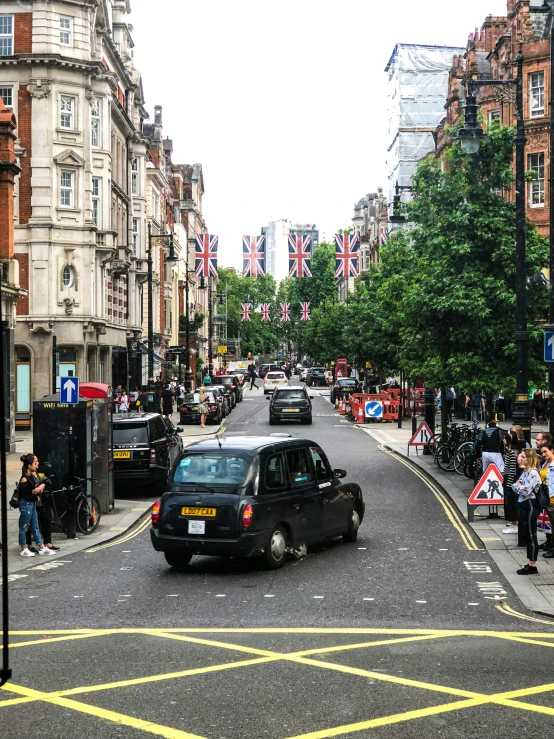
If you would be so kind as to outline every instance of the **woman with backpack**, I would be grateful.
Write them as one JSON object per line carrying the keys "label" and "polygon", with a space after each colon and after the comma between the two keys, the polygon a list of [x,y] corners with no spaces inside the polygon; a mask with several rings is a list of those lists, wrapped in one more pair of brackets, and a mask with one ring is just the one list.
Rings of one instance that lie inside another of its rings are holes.
{"label": "woman with backpack", "polygon": [[536,495],[541,484],[541,480],[538,470],[538,456],[533,449],[524,449],[519,453],[517,461],[519,466],[523,470],[519,480],[512,484],[512,488],[518,496],[518,520],[527,548],[528,564],[516,571],[518,575],[534,575],[539,573],[536,566],[539,547],[537,537],[537,521],[540,510]]}
{"label": "woman with backpack", "polygon": [[45,546],[39,528],[36,508],[37,502],[44,491],[46,485],[40,482],[37,473],[39,462],[37,457],[33,454],[28,454],[20,457],[23,467],[18,489],[20,517],[19,522],[19,533],[20,557],[34,557],[35,553],[29,550],[26,540],[26,533],[30,529],[33,537],[39,548],[38,555],[54,555],[55,551]]}

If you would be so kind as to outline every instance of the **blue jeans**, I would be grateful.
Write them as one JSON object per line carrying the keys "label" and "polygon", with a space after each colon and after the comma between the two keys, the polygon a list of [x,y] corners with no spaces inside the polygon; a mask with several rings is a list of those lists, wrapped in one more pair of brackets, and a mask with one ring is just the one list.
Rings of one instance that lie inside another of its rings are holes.
{"label": "blue jeans", "polygon": [[29,528],[36,543],[40,546],[44,543],[39,528],[35,503],[21,499],[19,506],[20,513],[19,524],[19,545],[23,547],[27,546],[26,541],[26,533]]}

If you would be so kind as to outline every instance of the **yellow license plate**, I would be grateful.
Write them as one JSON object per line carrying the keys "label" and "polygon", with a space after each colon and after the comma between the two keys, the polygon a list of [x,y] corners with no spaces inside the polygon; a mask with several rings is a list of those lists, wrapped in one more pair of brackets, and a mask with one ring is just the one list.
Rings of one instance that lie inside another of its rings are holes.
{"label": "yellow license plate", "polygon": [[192,507],[184,506],[181,510],[181,516],[207,517],[216,517],[216,508],[210,508]]}
{"label": "yellow license plate", "polygon": [[198,407],[194,407],[192,408],[193,412],[197,412],[198,411]]}
{"label": "yellow license plate", "polygon": [[113,454],[113,458],[116,459],[130,459],[131,457],[131,452],[129,451],[114,451]]}
{"label": "yellow license plate", "polygon": [[284,412],[287,413],[294,413],[299,412],[299,409],[293,408],[295,409],[284,409]]}

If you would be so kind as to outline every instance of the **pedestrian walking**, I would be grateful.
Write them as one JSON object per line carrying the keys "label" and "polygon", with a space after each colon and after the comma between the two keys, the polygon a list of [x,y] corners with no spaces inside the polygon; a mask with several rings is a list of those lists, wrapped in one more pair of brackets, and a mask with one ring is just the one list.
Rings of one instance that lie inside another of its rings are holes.
{"label": "pedestrian walking", "polygon": [[479,410],[483,413],[484,418],[485,408],[484,400],[481,394],[474,390],[466,396],[465,408],[469,408],[471,415],[471,421],[474,426],[478,425],[479,417]]}
{"label": "pedestrian walking", "polygon": [[121,395],[119,399],[119,404],[118,409],[119,413],[128,413],[130,409],[130,399],[125,390],[123,390]]}
{"label": "pedestrian walking", "polygon": [[454,402],[456,398],[456,395],[454,387],[449,387],[446,392],[446,408],[448,420],[450,424],[453,420],[453,408]]}
{"label": "pedestrian walking", "polygon": [[30,530],[35,541],[39,547],[38,555],[55,555],[54,549],[45,546],[39,528],[36,507],[37,498],[44,492],[45,484],[40,482],[37,472],[39,465],[39,461],[35,454],[29,454],[21,456],[22,468],[22,473],[19,483],[19,508],[20,512],[18,541],[20,546],[20,557],[34,557],[35,553],[30,551],[27,545],[26,536],[27,531]]}
{"label": "pedestrian walking", "polygon": [[206,388],[202,385],[199,390],[200,401],[198,405],[198,410],[201,416],[200,420],[200,424],[202,428],[206,428],[206,417],[209,411],[208,402],[208,397],[206,392]]}
{"label": "pedestrian walking", "polygon": [[182,380],[179,382],[178,389],[178,400],[180,404],[184,401],[185,393],[185,388],[184,383]]}
{"label": "pedestrian walking", "polygon": [[251,391],[255,386],[257,390],[258,388],[256,382],[255,382],[257,378],[256,369],[254,364],[251,364],[249,368],[250,388]]}
{"label": "pedestrian walking", "polygon": [[129,398],[132,411],[133,410],[137,410],[137,402],[139,398],[139,394],[138,387],[135,386],[131,392],[129,394]]}
{"label": "pedestrian walking", "polygon": [[519,454],[519,447],[517,433],[509,431],[504,437],[504,465],[503,478],[504,500],[504,512],[506,521],[506,525],[502,532],[504,534],[518,533],[518,521],[517,496],[512,487],[513,483],[518,479],[520,472],[517,462]]}
{"label": "pedestrian walking", "polygon": [[536,422],[538,423],[543,415],[543,411],[544,401],[543,393],[541,388],[537,388],[533,394],[532,401],[532,405],[534,417]]}
{"label": "pedestrian walking", "polygon": [[537,523],[539,512],[539,505],[536,498],[536,493],[541,483],[541,479],[538,470],[538,457],[535,451],[531,449],[524,449],[518,454],[518,464],[523,470],[521,476],[512,486],[518,497],[518,520],[523,539],[526,543],[528,564],[516,571],[518,575],[534,575],[539,573],[536,566],[538,554]]}
{"label": "pedestrian walking", "polygon": [[490,464],[494,464],[502,474],[504,470],[504,464],[503,453],[504,449],[503,438],[503,432],[498,428],[495,420],[488,422],[487,428],[483,430],[476,444],[475,449],[477,456],[482,456],[482,463],[483,473],[487,469]]}
{"label": "pedestrian walking", "polygon": [[[554,531],[554,445],[552,440],[543,442],[540,450],[544,467],[540,471],[541,481],[546,483],[549,491],[549,505],[545,508],[552,527],[552,531]],[[544,549],[543,558],[554,558],[554,549],[552,533],[546,534],[546,543],[538,547]]]}
{"label": "pedestrian walking", "polygon": [[170,385],[166,385],[165,389],[161,392],[162,407],[162,411],[164,416],[171,417],[173,410],[173,406],[174,396],[172,391]]}

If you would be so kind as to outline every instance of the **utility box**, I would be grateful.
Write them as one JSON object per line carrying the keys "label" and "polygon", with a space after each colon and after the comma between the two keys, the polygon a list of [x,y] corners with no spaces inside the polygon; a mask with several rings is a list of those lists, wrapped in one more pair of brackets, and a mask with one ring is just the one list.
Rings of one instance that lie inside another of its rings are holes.
{"label": "utility box", "polygon": [[91,477],[95,479],[94,492],[100,504],[101,513],[109,513],[114,507],[114,471],[112,435],[112,424],[113,404],[111,394],[109,394],[109,386],[102,383],[88,382],[81,383],[79,389],[80,395],[90,399],[92,403],[92,471]]}
{"label": "utility box", "polygon": [[[92,477],[93,457],[93,401],[79,396],[79,402],[73,406],[60,402],[60,393],[33,401],[33,453],[38,457],[40,465],[39,470],[52,479],[52,489],[59,489],[76,483],[76,479]],[[86,486],[88,492],[96,494],[95,484],[87,481]]]}

